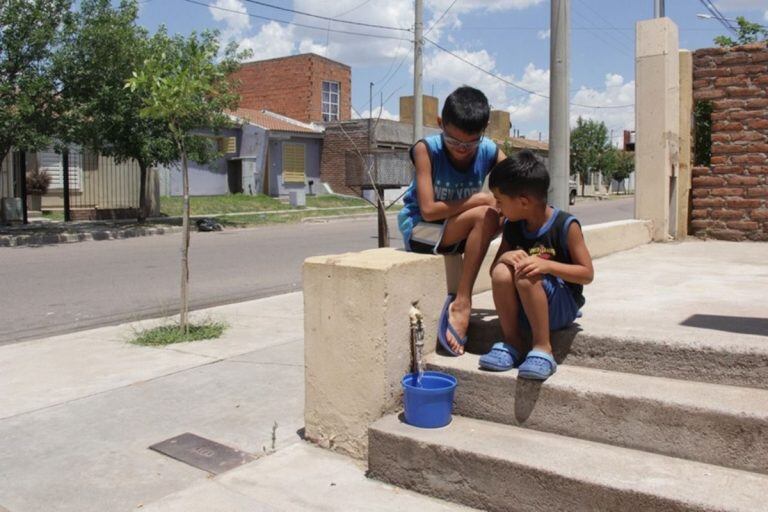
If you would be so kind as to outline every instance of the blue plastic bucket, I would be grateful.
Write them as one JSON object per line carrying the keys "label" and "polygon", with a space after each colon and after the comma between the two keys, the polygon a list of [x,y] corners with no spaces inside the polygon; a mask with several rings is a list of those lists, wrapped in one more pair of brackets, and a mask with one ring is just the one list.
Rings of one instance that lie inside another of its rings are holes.
{"label": "blue plastic bucket", "polygon": [[413,374],[406,374],[401,381],[404,391],[404,409],[405,421],[410,425],[423,428],[438,428],[450,424],[455,390],[457,385],[457,380],[451,375],[439,372],[428,371],[423,374],[420,387],[416,387],[416,380]]}

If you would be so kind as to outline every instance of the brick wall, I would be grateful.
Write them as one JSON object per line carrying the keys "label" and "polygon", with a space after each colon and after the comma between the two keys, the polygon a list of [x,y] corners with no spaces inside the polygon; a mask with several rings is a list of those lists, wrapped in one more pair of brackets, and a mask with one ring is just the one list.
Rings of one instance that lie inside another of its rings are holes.
{"label": "brick wall", "polygon": [[360,189],[356,187],[348,187],[346,183],[346,155],[356,147],[361,151],[365,151],[368,147],[368,131],[366,122],[345,122],[343,128],[340,123],[334,123],[326,126],[321,159],[321,180],[330,185],[334,192],[355,195],[360,195]]}
{"label": "brick wall", "polygon": [[351,118],[351,70],[348,66],[314,54],[304,54],[287,57],[246,63],[232,76],[240,82],[239,91],[241,97],[240,108],[265,109],[305,122],[322,122],[321,100],[323,80],[340,82],[340,120],[346,120]]}
{"label": "brick wall", "polygon": [[698,50],[693,54],[694,101],[708,100],[712,102],[712,156],[710,167],[693,167],[692,184],[691,233],[697,236],[729,240],[755,240],[768,241],[768,47],[763,43],[725,49],[713,48]]}

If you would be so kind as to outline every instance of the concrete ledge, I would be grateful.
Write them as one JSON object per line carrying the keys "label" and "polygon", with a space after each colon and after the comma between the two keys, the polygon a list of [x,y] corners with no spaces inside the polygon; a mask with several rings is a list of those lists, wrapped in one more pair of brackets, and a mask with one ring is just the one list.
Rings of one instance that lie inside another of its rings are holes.
{"label": "concrete ledge", "polygon": [[48,245],[63,243],[71,243],[87,241],[99,241],[151,236],[180,232],[182,228],[174,226],[164,226],[162,227],[134,227],[126,229],[104,230],[69,233],[48,233],[0,235],[0,247],[12,247],[25,246]]}
{"label": "concrete ledge", "polygon": [[[439,312],[447,292],[454,291],[462,260],[459,256],[443,257],[415,254],[389,248],[306,259],[303,270],[305,313],[305,342],[306,386],[305,417],[307,438],[321,445],[361,459],[367,455],[367,427],[381,416],[400,408],[401,377],[410,370],[409,312],[411,302],[417,301],[423,313],[427,350],[434,350]],[[650,242],[649,223],[645,221],[623,221],[594,226],[584,230],[589,244],[601,255]],[[475,293],[490,289],[489,266],[498,248],[497,240],[489,251],[475,288]]]}
{"label": "concrete ledge", "polygon": [[543,431],[750,471],[768,473],[768,390],[763,390],[643,376],[564,365],[544,386],[517,378],[517,371],[498,373],[483,371],[478,368],[478,356],[469,354],[459,358],[432,354],[428,360],[429,368],[451,374],[459,380],[453,412],[458,415]]}
{"label": "concrete ledge", "polygon": [[449,426],[439,429],[420,429],[403,424],[396,416],[387,416],[371,427],[369,470],[373,477],[402,487],[488,511],[564,511],[575,512],[640,510],[645,511],[725,511],[765,511],[764,493],[768,485],[768,476],[546,433],[455,416]]}

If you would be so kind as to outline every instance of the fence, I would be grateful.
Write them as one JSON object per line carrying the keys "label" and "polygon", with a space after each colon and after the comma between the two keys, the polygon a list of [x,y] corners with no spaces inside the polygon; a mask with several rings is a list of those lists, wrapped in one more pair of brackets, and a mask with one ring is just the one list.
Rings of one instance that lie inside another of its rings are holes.
{"label": "fence", "polygon": [[407,150],[379,150],[361,153],[349,150],[345,155],[346,184],[350,187],[371,188],[397,188],[411,184],[414,172],[414,168],[410,160]]}

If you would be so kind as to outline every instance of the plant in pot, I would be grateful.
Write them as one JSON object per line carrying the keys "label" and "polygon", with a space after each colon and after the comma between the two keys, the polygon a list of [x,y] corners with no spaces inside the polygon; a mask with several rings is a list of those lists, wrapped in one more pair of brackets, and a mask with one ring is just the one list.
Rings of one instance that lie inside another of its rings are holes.
{"label": "plant in pot", "polygon": [[28,209],[34,211],[41,211],[41,203],[42,196],[46,194],[51,183],[52,177],[45,171],[41,171],[36,169],[26,174],[26,185],[28,197]]}

